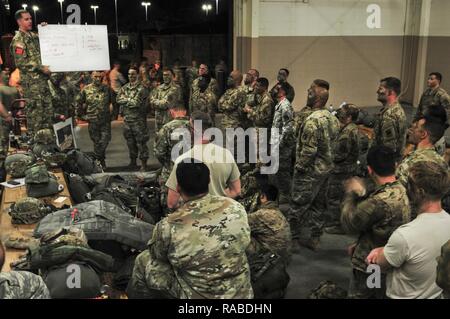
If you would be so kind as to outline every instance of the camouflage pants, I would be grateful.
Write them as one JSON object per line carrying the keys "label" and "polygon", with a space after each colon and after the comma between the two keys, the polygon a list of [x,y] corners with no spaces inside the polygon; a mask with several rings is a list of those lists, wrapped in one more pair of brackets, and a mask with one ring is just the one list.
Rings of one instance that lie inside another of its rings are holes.
{"label": "camouflage pants", "polygon": [[344,181],[352,177],[350,174],[331,174],[329,181],[327,197],[328,201],[328,208],[326,212],[325,218],[326,220],[326,224],[332,226],[336,226],[340,225],[340,219],[341,211],[340,206],[344,196],[343,185]]}
{"label": "camouflage pants", "polygon": [[159,109],[155,110],[155,128],[156,132],[157,132],[166,124],[170,121],[169,116],[169,114],[167,110],[157,110]]}
{"label": "camouflage pants", "polygon": [[119,104],[116,102],[117,94],[116,92],[112,91],[111,97],[112,109],[111,116],[111,120],[117,120],[120,113],[121,112]]}
{"label": "camouflage pants", "polygon": [[171,266],[170,265],[153,259],[148,250],[144,250],[136,259],[131,280],[130,281],[127,288],[127,293],[130,298],[148,299],[159,298],[175,298],[182,295],[181,287],[178,282]]}
{"label": "camouflage pants", "polygon": [[24,95],[27,100],[26,106],[27,128],[28,132],[32,135],[41,129],[53,127],[53,116],[54,112],[51,99],[51,94],[48,87],[44,87],[33,85],[24,86]]}
{"label": "camouflage pants", "polygon": [[306,173],[294,171],[291,194],[290,209],[288,213],[288,219],[290,223],[293,240],[294,239],[304,238],[302,239],[316,238],[322,235],[324,224],[324,216],[326,209],[327,198],[326,197],[328,185],[328,174],[322,174]]}
{"label": "camouflage pants", "polygon": [[[292,157],[292,146],[287,145],[278,150],[279,154],[278,156],[279,160],[279,165],[278,172],[271,176],[272,183],[279,189],[280,198],[288,199],[290,198],[292,177],[293,168]],[[272,148],[271,150],[276,150],[276,148]],[[272,153],[273,156],[277,154]]]}
{"label": "camouflage pants", "polygon": [[109,118],[104,121],[89,122],[88,129],[90,137],[94,144],[94,151],[95,155],[98,160],[104,160],[106,151],[108,145],[111,140],[111,123]]}
{"label": "camouflage pants", "polygon": [[384,274],[381,274],[381,288],[369,288],[367,284],[367,279],[371,275],[356,269],[352,269],[352,275],[350,281],[348,293],[348,299],[386,299],[386,278]]}
{"label": "camouflage pants", "polygon": [[147,144],[149,137],[148,129],[146,119],[142,121],[125,121],[124,126],[123,135],[127,142],[130,158],[133,160],[138,158],[143,161],[147,161],[149,157],[149,150]]}
{"label": "camouflage pants", "polygon": [[5,160],[8,154],[9,146],[9,134],[11,127],[7,122],[0,118],[0,182],[3,182],[6,178],[5,164]]}

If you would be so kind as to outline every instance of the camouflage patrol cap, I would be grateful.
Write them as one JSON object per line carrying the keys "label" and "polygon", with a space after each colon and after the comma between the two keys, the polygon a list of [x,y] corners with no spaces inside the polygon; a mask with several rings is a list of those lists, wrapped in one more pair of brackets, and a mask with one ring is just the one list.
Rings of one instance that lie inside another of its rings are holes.
{"label": "camouflage patrol cap", "polygon": [[34,142],[37,143],[48,145],[50,144],[54,144],[56,140],[53,130],[46,128],[48,129],[42,129],[36,132],[35,136],[34,137]]}
{"label": "camouflage patrol cap", "polygon": [[12,224],[33,224],[38,222],[44,217],[51,212],[50,208],[44,205],[42,201],[38,199],[30,197],[25,197],[12,204],[8,212],[12,219]]}
{"label": "camouflage patrol cap", "polygon": [[309,295],[308,299],[346,299],[347,295],[347,292],[343,289],[339,287],[334,283],[331,281],[322,281],[316,289],[312,290],[311,294]]}
{"label": "camouflage patrol cap", "polygon": [[75,227],[69,226],[70,227],[65,227],[57,229],[53,231],[43,234],[40,240],[41,245],[60,244],[73,246],[77,246],[89,248],[88,244],[88,240],[83,230]]}
{"label": "camouflage patrol cap", "polygon": [[8,156],[5,161],[5,167],[7,174],[8,174],[13,178],[20,178],[25,177],[25,171],[27,170],[28,166],[32,164],[34,161],[33,157],[28,154],[15,154]]}

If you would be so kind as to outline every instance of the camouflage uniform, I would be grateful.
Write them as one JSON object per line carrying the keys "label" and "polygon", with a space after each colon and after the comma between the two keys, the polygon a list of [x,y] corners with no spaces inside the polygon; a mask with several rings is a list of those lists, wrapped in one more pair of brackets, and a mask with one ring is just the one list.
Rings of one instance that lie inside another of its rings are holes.
{"label": "camouflage uniform", "polygon": [[293,238],[299,238],[301,234],[303,239],[319,238],[323,231],[327,189],[328,180],[330,173],[333,168],[333,152],[332,145],[336,138],[339,131],[339,122],[335,116],[325,109],[317,109],[305,121],[300,130],[296,148],[296,160],[293,177],[291,196],[291,208],[289,212],[289,220],[291,224],[291,230],[293,234]]}
{"label": "camouflage uniform", "polygon": [[124,129],[123,134],[128,146],[130,158],[134,162],[139,157],[140,160],[145,163],[149,157],[149,152],[147,144],[149,137],[149,132],[147,124],[147,90],[138,82],[134,84],[129,83],[123,86],[119,91],[117,95],[116,101],[119,105],[124,117]]}
{"label": "camouflage uniform", "polygon": [[[271,97],[269,93],[266,92],[264,95],[254,94],[249,96],[254,98],[251,100],[247,101],[247,105],[251,107],[251,111],[247,113],[247,118],[252,122],[252,127],[256,128],[257,134],[257,140],[250,143],[255,143],[257,146],[257,157],[259,163],[259,154],[267,149],[270,145],[260,145],[259,140],[263,133],[263,129],[267,129],[267,138],[271,137],[270,136],[270,129],[273,123],[274,109],[275,104]],[[268,143],[269,141],[265,142]]]}
{"label": "camouflage uniform", "polygon": [[[88,84],[81,92],[77,99],[78,103],[83,109],[82,114],[78,113],[78,117],[87,120],[89,124],[88,128],[90,137],[94,144],[94,152],[98,160],[103,161],[105,160],[106,149],[111,139],[111,117],[109,108],[111,101],[111,90],[105,85],[101,84],[97,85],[93,84]],[[87,107],[84,109],[84,104]]]}
{"label": "camouflage uniform", "polygon": [[294,130],[295,138],[298,139],[300,129],[304,122],[308,117],[308,116],[312,114],[313,110],[311,107],[307,106],[304,106],[296,115],[295,113],[294,122]]}
{"label": "camouflage uniform", "polygon": [[360,234],[351,260],[353,269],[353,275],[349,289],[349,298],[361,298],[366,299],[376,297],[383,297],[385,286],[382,290],[368,289],[366,282],[367,278],[370,274],[366,273],[367,265],[365,261],[372,249],[386,245],[389,238],[394,231],[400,226],[410,221],[410,213],[409,202],[406,190],[400,182],[398,181],[392,183],[388,183],[377,187],[377,189],[366,198],[358,198],[356,194],[352,193],[346,195],[343,201],[341,219],[341,223],[344,230],[348,233]]}
{"label": "camouflage uniform", "polygon": [[410,168],[415,164],[419,162],[433,162],[439,165],[447,170],[448,166],[444,158],[437,153],[434,148],[428,148],[424,149],[417,149],[408,155],[399,165],[396,170],[396,177],[406,188]]}
{"label": "camouflage uniform", "polygon": [[422,94],[416,114],[415,119],[419,118],[419,115],[424,113],[429,106],[436,105],[442,105],[446,109],[447,113],[448,119],[450,119],[450,97],[446,91],[443,88],[439,87],[435,89],[429,88]]}
{"label": "camouflage uniform", "polygon": [[349,123],[346,127],[341,128],[333,149],[334,157],[334,168],[330,177],[328,193],[328,208],[327,212],[328,218],[327,222],[331,225],[340,225],[340,205],[343,198],[343,182],[355,175],[358,168],[357,162],[360,154],[359,139],[359,134],[357,125],[353,123]]}
{"label": "camouflage uniform", "polygon": [[173,168],[173,162],[171,157],[171,153],[173,148],[179,141],[178,139],[172,139],[172,134],[175,130],[185,128],[189,130],[189,117],[179,117],[181,118],[176,118],[171,121],[163,126],[159,131],[155,139],[154,152],[155,156],[162,165],[163,167],[161,173],[159,177],[159,184],[161,188],[161,206],[166,208],[167,202],[167,194],[168,190],[165,185]]}
{"label": "camouflage uniform", "polygon": [[0,299],[51,299],[49,291],[44,281],[41,277],[30,272],[20,271],[13,271],[9,272],[0,272]]}
{"label": "camouflage uniform", "polygon": [[450,296],[450,240],[445,244],[443,245],[441,251],[441,255],[438,259],[437,278],[436,282],[438,286],[444,290],[444,294],[448,299]]}
{"label": "camouflage uniform", "polygon": [[397,160],[401,159],[405,146],[407,130],[406,116],[404,110],[398,101],[394,104],[383,108],[378,115],[374,127],[374,145],[381,146],[385,146],[391,148],[396,154]]}
{"label": "camouflage uniform", "polygon": [[[213,78],[211,78],[211,80],[207,89],[213,93],[215,97],[215,99],[218,99],[219,95],[219,88],[217,80]],[[200,77],[198,77],[194,80],[193,80],[190,92],[190,100],[195,94],[195,92],[200,90],[199,87],[199,85]],[[191,105],[191,101],[189,101],[189,105]]]}
{"label": "camouflage uniform", "polygon": [[188,92],[191,92],[193,81],[198,77],[198,73],[199,71],[198,67],[191,67],[193,66],[186,68],[186,76]]}
{"label": "camouflage uniform", "polygon": [[65,90],[61,87],[55,86],[49,79],[48,84],[51,96],[53,109],[53,113],[54,117],[57,115],[64,115],[67,119],[73,114],[72,105],[70,102],[69,97]]}
{"label": "camouflage uniform", "polygon": [[242,110],[245,105],[246,99],[246,94],[244,90],[240,87],[235,87],[237,88],[228,89],[224,94],[218,101],[218,111],[223,112],[222,123],[222,129],[244,127],[242,121],[243,114]]}
{"label": "camouflage uniform", "polygon": [[165,218],[155,226],[152,238],[149,242],[149,252],[145,252],[138,256],[129,288],[141,291],[141,295],[147,295],[150,290],[156,290],[172,297],[181,299],[252,298],[253,294],[250,277],[250,272],[245,250],[250,242],[250,231],[245,210],[241,205],[232,199],[208,195],[187,202],[174,213]]}
{"label": "camouflage uniform", "polygon": [[43,128],[52,128],[53,122],[53,110],[51,98],[47,81],[50,78],[42,72],[41,57],[39,45],[39,38],[37,34],[33,32],[27,32],[17,31],[11,43],[10,49],[16,65],[20,72],[21,84],[23,90],[24,96],[27,100],[26,109],[28,131],[32,134]]}
{"label": "camouflage uniform", "polygon": [[173,107],[181,100],[181,92],[180,87],[172,83],[168,85],[163,83],[154,90],[152,92],[149,99],[150,100],[150,104],[155,110],[156,131],[162,128],[163,125],[167,124],[170,120],[170,116],[168,110]]}
{"label": "camouflage uniform", "polygon": [[208,88],[203,93],[198,90],[193,90],[189,103],[189,107],[190,113],[197,111],[208,113],[211,117],[214,124],[217,105],[217,99],[215,94]]}
{"label": "camouflage uniform", "polygon": [[274,183],[278,188],[280,192],[280,199],[288,201],[290,196],[293,165],[292,161],[295,142],[293,123],[293,110],[291,104],[287,98],[285,98],[276,105],[275,110],[272,127],[272,135],[276,128],[280,133],[279,139],[275,139],[275,135],[271,137],[271,149],[277,148],[279,153],[279,167],[278,171],[274,176]]}
{"label": "camouflage uniform", "polygon": [[289,224],[275,202],[268,202],[261,205],[258,211],[255,212],[248,215],[248,221],[251,232],[251,240],[250,244],[247,248],[247,253],[250,259],[252,255],[258,255],[263,248],[267,249],[281,256],[287,260],[289,258],[291,245],[291,234]]}

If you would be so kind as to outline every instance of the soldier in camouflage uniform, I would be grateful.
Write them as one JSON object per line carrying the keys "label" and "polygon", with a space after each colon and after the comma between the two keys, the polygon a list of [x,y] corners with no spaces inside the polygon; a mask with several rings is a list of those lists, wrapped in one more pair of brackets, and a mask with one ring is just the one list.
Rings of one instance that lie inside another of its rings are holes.
{"label": "soldier in camouflage uniform", "polygon": [[215,122],[215,117],[217,106],[217,99],[210,86],[210,82],[213,80],[208,73],[199,77],[196,81],[196,89],[193,91],[189,101],[189,108],[191,114],[196,111],[200,111],[209,114],[214,124]]}
{"label": "soldier in camouflage uniform", "polygon": [[315,80],[308,91],[308,99],[307,103],[313,110],[312,114],[307,118],[300,129],[299,135],[296,146],[296,159],[293,176],[291,196],[291,208],[288,214],[293,238],[298,240],[298,244],[302,245],[313,250],[317,249],[323,229],[327,199],[326,199],[328,179],[333,168],[333,144],[338,134],[339,128],[339,122],[335,116],[328,111],[325,107],[329,97],[329,82],[322,80]]}
{"label": "soldier in camouflage uniform", "polygon": [[169,111],[171,115],[172,121],[164,125],[159,131],[155,139],[154,152],[155,156],[162,165],[163,167],[159,178],[159,182],[161,193],[161,205],[164,209],[167,205],[167,194],[168,190],[165,185],[173,168],[172,148],[181,141],[179,139],[171,135],[178,129],[185,129],[189,130],[189,117],[187,116],[187,112],[183,105],[178,105],[177,107],[173,108]]}
{"label": "soldier in camouflage uniform", "polygon": [[397,155],[389,148],[382,146],[370,148],[368,155],[368,167],[369,173],[377,185],[375,191],[367,195],[367,189],[360,179],[355,178],[346,183],[345,194],[342,206],[341,225],[347,233],[356,234],[360,237],[357,242],[349,248],[352,262],[353,272],[349,288],[349,298],[362,299],[381,298],[385,296],[385,288],[384,276],[382,276],[382,289],[370,289],[367,285],[367,279],[371,272],[367,273],[366,258],[373,249],[385,245],[396,228],[411,221],[409,201],[405,187],[395,178],[395,159]]}
{"label": "soldier in camouflage uniform", "polygon": [[124,119],[124,129],[123,133],[128,145],[130,160],[130,167],[136,167],[136,160],[138,156],[141,161],[141,170],[144,171],[148,170],[147,164],[149,153],[147,143],[149,139],[149,132],[147,124],[147,115],[148,111],[147,106],[147,91],[138,80],[138,73],[136,69],[130,69],[128,73],[129,83],[123,86],[119,91],[117,95],[116,101],[119,105]]}
{"label": "soldier in camouflage uniform", "polygon": [[258,167],[260,164],[260,159],[259,154],[267,152],[269,146],[267,141],[260,145],[260,137],[264,135],[264,130],[267,130],[267,138],[270,138],[270,128],[272,127],[274,112],[274,108],[275,104],[267,90],[269,82],[266,78],[258,78],[254,89],[253,100],[248,100],[243,110],[246,114],[251,123],[252,127],[256,129],[257,134],[256,137],[256,141],[249,142],[257,145],[257,149]]}
{"label": "soldier in camouflage uniform", "polygon": [[404,111],[398,100],[398,97],[401,91],[401,82],[398,78],[389,77],[381,80],[377,91],[378,101],[382,103],[383,107],[375,120],[373,145],[380,146],[385,146],[391,148],[396,154],[396,159],[398,162],[401,160],[405,146],[407,129],[406,116]]}
{"label": "soldier in camouflage uniform", "polygon": [[242,110],[245,104],[246,100],[246,94],[240,85],[242,81],[243,77],[240,71],[234,69],[231,73],[227,81],[228,89],[218,101],[218,110],[223,113],[222,122],[222,127],[224,130],[228,128],[234,129],[238,127],[244,128],[242,121],[243,115]]}
{"label": "soldier in camouflage uniform", "polygon": [[358,128],[354,122],[358,119],[359,110],[354,104],[345,104],[338,110],[336,115],[340,123],[340,129],[339,134],[333,148],[334,158],[334,166],[330,178],[327,199],[328,197],[327,223],[329,227],[325,228],[325,232],[333,234],[342,234],[344,233],[340,226],[340,207],[343,196],[342,190],[344,181],[355,175],[358,167],[358,159],[360,155],[359,137]]}
{"label": "soldier in camouflage uniform", "polygon": [[149,243],[148,250],[137,257],[131,281],[128,287],[128,294],[134,296],[149,296],[153,290],[164,296],[182,299],[206,298],[210,299],[253,298],[253,291],[251,286],[250,271],[245,251],[250,242],[250,231],[245,210],[240,204],[231,199],[208,194],[209,170],[204,163],[194,163],[192,158],[189,163],[180,163],[177,168],[178,188],[183,198],[185,204],[174,213],[163,219],[156,225]]}
{"label": "soldier in camouflage uniform", "polygon": [[260,205],[259,209],[255,212],[248,214],[248,221],[251,232],[251,240],[250,244],[247,248],[247,254],[250,259],[252,255],[258,255],[263,249],[267,249],[279,255],[287,262],[290,256],[291,240],[291,234],[289,224],[287,220],[280,210],[277,203],[278,191],[276,187],[271,185],[264,185],[261,190]]}
{"label": "soldier in camouflage uniform", "polygon": [[[272,126],[271,147],[272,151],[274,148],[278,149],[279,168],[277,173],[273,175],[274,183],[278,188],[280,192],[280,204],[289,203],[293,166],[292,160],[295,143],[293,123],[293,109],[291,104],[287,97],[288,86],[282,82],[277,90],[277,97],[278,103],[275,107],[275,112]],[[278,130],[277,135],[273,135],[275,130]]]}
{"label": "soldier in camouflage uniform", "polygon": [[156,90],[151,93],[149,98],[151,107],[153,107],[155,111],[156,131],[157,131],[170,121],[169,114],[169,109],[173,107],[179,103],[181,99],[182,93],[179,86],[175,85],[173,81],[174,75],[173,71],[170,69],[165,69],[163,73],[163,84],[159,85]]}
{"label": "soldier in camouflage uniform", "polygon": [[55,123],[68,118],[73,115],[74,111],[70,102],[69,97],[67,93],[61,86],[63,80],[65,76],[64,73],[53,73],[50,77],[48,83],[51,96]]}
{"label": "soldier in camouflage uniform", "polygon": [[77,109],[77,117],[90,123],[88,127],[90,137],[94,144],[94,152],[96,157],[104,168],[106,167],[105,158],[106,149],[111,139],[111,123],[110,106],[112,94],[110,88],[101,83],[103,77],[101,72],[94,71],[92,74],[93,83],[86,86],[81,92],[77,99],[77,103],[79,106]]}
{"label": "soldier in camouflage uniform", "polygon": [[294,117],[294,135],[296,139],[297,140],[298,140],[300,129],[305,120],[310,116],[313,111],[312,107],[310,106],[304,106]]}
{"label": "soldier in camouflage uniform", "polygon": [[277,77],[277,81],[278,81],[269,92],[273,99],[273,100],[277,100],[278,90],[279,89],[281,84],[285,85],[286,93],[286,97],[289,101],[292,104],[295,97],[295,91],[293,87],[287,82],[287,80],[289,76],[289,70],[288,70],[284,68],[280,69]]}
{"label": "soldier in camouflage uniform", "polygon": [[[442,81],[442,75],[438,72],[433,72],[429,74],[427,85],[428,87],[422,95],[420,100],[414,120],[418,120],[423,114],[427,113],[427,109],[431,108],[435,108],[437,106],[441,106],[445,108],[447,114],[447,118],[450,118],[450,97],[446,91],[440,86]],[[446,137],[442,137],[439,141],[435,143],[438,151],[440,155],[444,155],[446,148],[446,140],[450,140],[446,133]]]}
{"label": "soldier in camouflage uniform", "polygon": [[448,300],[450,297],[450,240],[445,244],[443,245],[441,251],[441,255],[438,259],[437,278],[436,282],[438,286],[444,290],[444,295]]}
{"label": "soldier in camouflage uniform", "polygon": [[48,84],[47,82],[51,73],[47,66],[42,66],[39,44],[39,39],[37,34],[32,31],[32,19],[30,13],[25,10],[18,10],[15,16],[19,27],[11,43],[10,49],[16,65],[20,72],[21,84],[23,90],[24,96],[27,100],[26,109],[28,132],[33,136],[35,132],[43,128],[52,128],[53,122],[53,109]]}
{"label": "soldier in camouflage uniform", "polygon": [[434,162],[448,170],[448,165],[442,156],[437,153],[435,149],[435,143],[441,139],[445,132],[446,126],[440,119],[425,115],[422,119],[415,121],[408,132],[408,143],[410,143],[416,147],[415,151],[407,155],[398,166],[396,171],[396,175],[399,181],[406,187],[410,168],[416,163],[424,161],[427,162]]}
{"label": "soldier in camouflage uniform", "polygon": [[0,299],[50,299],[50,294],[42,278],[41,277],[29,272],[16,271],[6,272],[1,272],[5,261],[5,251],[2,243],[0,240]]}
{"label": "soldier in camouflage uniform", "polygon": [[198,77],[199,69],[197,65],[197,61],[196,60],[192,60],[192,62],[191,66],[186,69],[186,81],[188,92],[191,92],[192,84],[194,80]]}
{"label": "soldier in camouflage uniform", "polygon": [[[208,76],[212,79],[211,80],[208,85],[208,90],[214,94],[216,101],[219,97],[219,90],[218,83],[216,79],[212,78],[208,67],[206,64],[201,64],[199,68],[198,75],[198,76],[192,83],[191,89],[189,95],[190,99],[195,96],[195,92],[200,90],[199,83],[201,77]],[[190,106],[192,102],[189,99],[189,104]]]}

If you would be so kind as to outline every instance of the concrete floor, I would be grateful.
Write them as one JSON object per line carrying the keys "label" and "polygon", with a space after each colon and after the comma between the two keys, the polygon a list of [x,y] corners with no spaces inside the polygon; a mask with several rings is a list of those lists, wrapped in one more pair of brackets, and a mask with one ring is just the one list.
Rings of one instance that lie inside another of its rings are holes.
{"label": "concrete floor", "polygon": [[[346,251],[348,246],[356,239],[345,235],[334,235],[324,234],[318,251],[314,252],[304,248],[294,255],[288,269],[291,280],[287,292],[286,298],[294,299],[307,298],[312,289],[316,288],[322,280],[331,280],[343,288],[347,289],[351,272],[351,263]],[[129,161],[127,146],[122,134],[122,128],[123,124],[119,121],[112,123],[112,139],[107,151],[106,157],[107,171],[121,171],[128,165]],[[84,151],[93,152],[93,145],[89,138],[86,125],[83,125],[77,134],[78,147]],[[160,165],[153,153],[153,146],[155,134],[154,129],[154,120],[149,119],[150,137],[149,145],[150,155],[150,164],[152,168],[157,169]],[[409,120],[413,112],[411,107],[405,106],[405,110]],[[376,113],[379,107],[365,108],[371,114]],[[220,114],[218,120],[220,123]]]}

